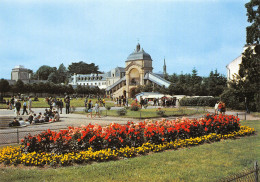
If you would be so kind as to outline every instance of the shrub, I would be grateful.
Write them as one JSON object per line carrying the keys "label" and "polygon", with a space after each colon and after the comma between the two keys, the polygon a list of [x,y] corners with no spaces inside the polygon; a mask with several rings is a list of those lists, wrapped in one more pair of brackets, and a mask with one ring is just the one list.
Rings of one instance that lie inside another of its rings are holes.
{"label": "shrub", "polygon": [[133,102],[130,107],[130,110],[133,111],[139,111],[141,109],[141,105],[136,102]]}
{"label": "shrub", "polygon": [[242,110],[245,109],[244,97],[242,100],[241,97],[238,96],[241,94],[234,89],[230,88],[231,89],[226,89],[221,95],[221,99],[226,105],[226,107],[228,107],[232,109]]}
{"label": "shrub", "polygon": [[219,99],[218,97],[202,97],[188,98],[184,97],[184,98],[180,100],[180,105],[183,106],[207,106],[214,107],[214,106]]}
{"label": "shrub", "polygon": [[120,108],[122,109],[117,110],[117,114],[120,116],[122,116],[126,115],[127,111],[125,108]]}
{"label": "shrub", "polygon": [[164,115],[165,117],[165,110],[163,110],[160,108],[159,107],[157,111],[156,109],[156,114],[163,117]]}
{"label": "shrub", "polygon": [[112,107],[107,105],[104,107],[108,110],[112,109],[110,108]]}

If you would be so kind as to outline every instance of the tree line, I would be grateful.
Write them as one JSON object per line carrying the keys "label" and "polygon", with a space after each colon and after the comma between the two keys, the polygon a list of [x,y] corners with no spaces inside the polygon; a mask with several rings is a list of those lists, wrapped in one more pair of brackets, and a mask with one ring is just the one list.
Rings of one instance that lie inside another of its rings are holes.
{"label": "tree line", "polygon": [[32,76],[31,79],[36,80],[46,80],[50,82],[58,84],[59,83],[63,83],[67,84],[69,80],[69,77],[75,73],[78,74],[83,74],[98,73],[102,73],[99,71],[99,67],[92,63],[89,64],[82,61],[78,62],[74,62],[68,66],[68,68],[65,67],[64,64],[60,64],[60,65],[58,68],[58,70],[56,67],[52,67],[45,65],[41,66],[35,73],[31,72]]}
{"label": "tree line", "polygon": [[92,87],[86,86],[83,87],[79,85],[75,89],[71,86],[73,85],[56,84],[52,82],[48,82],[44,83],[45,82],[36,83],[30,84],[32,83],[26,83],[26,85],[23,81],[19,80],[13,85],[9,85],[9,81],[2,79],[0,81],[0,91],[2,96],[6,96],[6,93],[11,93],[12,95],[23,94],[29,95],[33,93],[35,95],[43,93],[46,93],[52,95],[66,95],[77,94],[84,95],[95,94],[102,95],[106,94],[104,89],[99,89],[99,87],[95,86]]}
{"label": "tree line", "polygon": [[192,74],[182,74],[178,75],[174,73],[174,74],[170,75],[166,75],[165,79],[171,82],[171,83],[169,87],[168,88],[156,86],[151,85],[153,84],[149,84],[142,86],[138,86],[137,91],[138,92],[151,92],[149,91],[159,92],[165,94],[174,95],[203,96],[219,96],[227,87],[227,80],[225,76],[220,74],[216,69],[213,73],[213,71],[211,71],[208,77],[204,77],[198,76],[198,72],[195,68],[192,70]]}

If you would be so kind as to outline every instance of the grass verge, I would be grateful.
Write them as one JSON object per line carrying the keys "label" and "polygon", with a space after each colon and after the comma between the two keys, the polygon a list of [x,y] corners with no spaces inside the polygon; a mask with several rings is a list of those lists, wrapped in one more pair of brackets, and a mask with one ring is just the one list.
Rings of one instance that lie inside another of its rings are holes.
{"label": "grass verge", "polygon": [[[167,151],[139,157],[123,160],[98,163],[94,163],[91,165],[81,165],[54,169],[50,168],[41,169],[39,168],[0,168],[0,173],[1,181],[73,181],[155,181],[215,181],[222,178],[239,172],[245,168],[253,166],[253,161],[260,159],[259,139],[260,139],[259,135],[253,135],[255,136],[244,137],[234,140],[230,139],[210,144],[206,144],[174,151]],[[260,129],[260,120],[256,121],[241,121],[242,125],[246,125],[255,128],[258,132]]]}

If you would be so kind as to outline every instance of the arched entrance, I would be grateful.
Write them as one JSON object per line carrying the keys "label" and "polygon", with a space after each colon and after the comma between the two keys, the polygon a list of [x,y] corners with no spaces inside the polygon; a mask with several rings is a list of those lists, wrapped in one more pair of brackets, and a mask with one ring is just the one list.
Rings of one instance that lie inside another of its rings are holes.
{"label": "arched entrance", "polygon": [[131,90],[130,88],[130,98],[134,98],[136,94],[136,88],[132,88]]}
{"label": "arched entrance", "polygon": [[140,75],[139,71],[135,68],[133,68],[129,73],[129,85],[140,85]]}

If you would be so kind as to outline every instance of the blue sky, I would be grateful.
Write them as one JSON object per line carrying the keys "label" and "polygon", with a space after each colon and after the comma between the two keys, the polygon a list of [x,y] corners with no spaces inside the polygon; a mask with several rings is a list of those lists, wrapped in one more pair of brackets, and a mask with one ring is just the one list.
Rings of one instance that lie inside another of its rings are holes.
{"label": "blue sky", "polygon": [[119,0],[105,1],[93,0],[89,1],[77,0],[44,0],[40,1],[36,0],[0,0],[0,78],[10,79],[11,70],[17,65],[22,65],[35,71],[42,65],[57,67],[62,63],[67,66],[73,62],[83,61],[89,63],[93,62],[98,65],[101,71],[108,71],[117,66],[124,67],[126,58],[135,48],[138,40],[145,51],[150,54],[153,60],[154,72],[162,71],[163,61],[165,56],[168,74],[190,73],[194,67],[198,70],[198,74],[202,76],[208,76],[211,71],[216,69],[221,73],[227,75],[225,66],[240,54],[246,41],[246,33],[247,19],[245,5],[249,0],[146,0],[142,1],[134,0],[123,1]]}

